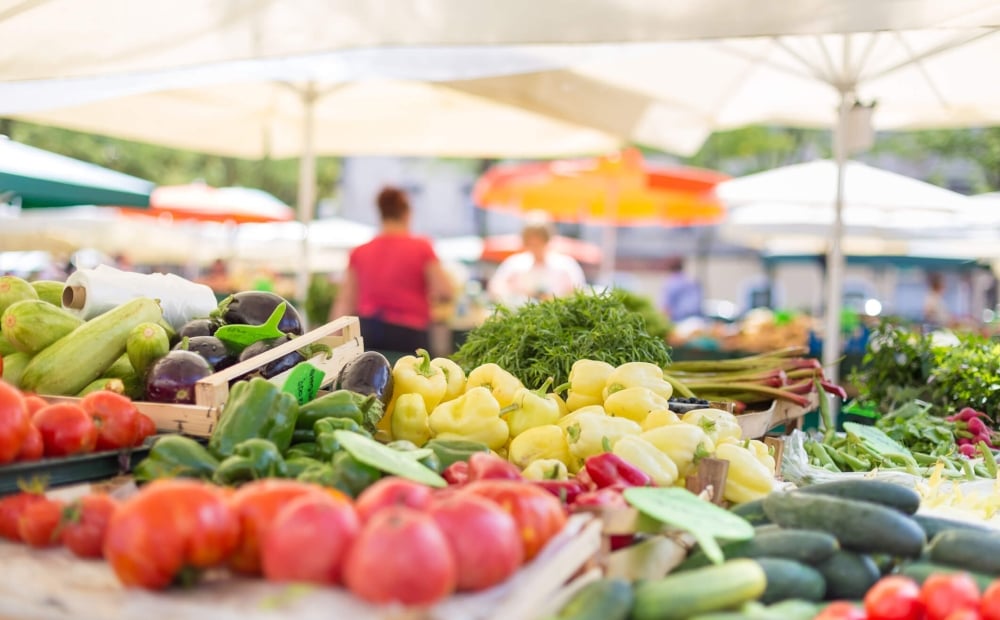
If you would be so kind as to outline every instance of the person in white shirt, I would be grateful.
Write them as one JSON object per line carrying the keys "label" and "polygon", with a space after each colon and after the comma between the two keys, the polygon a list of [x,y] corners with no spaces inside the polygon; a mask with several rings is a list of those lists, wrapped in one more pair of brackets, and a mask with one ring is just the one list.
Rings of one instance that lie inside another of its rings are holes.
{"label": "person in white shirt", "polygon": [[571,257],[551,250],[548,246],[553,234],[552,225],[545,216],[534,214],[528,217],[522,232],[523,251],[510,256],[501,263],[488,284],[488,292],[495,301],[510,306],[520,305],[530,300],[541,300],[570,295],[573,291],[586,285],[584,273],[577,261]]}

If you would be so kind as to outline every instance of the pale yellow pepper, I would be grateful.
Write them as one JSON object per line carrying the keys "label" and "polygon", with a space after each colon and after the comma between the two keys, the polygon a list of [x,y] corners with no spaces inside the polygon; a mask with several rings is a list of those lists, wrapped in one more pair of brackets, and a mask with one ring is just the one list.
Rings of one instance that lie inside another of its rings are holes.
{"label": "pale yellow pepper", "polygon": [[501,450],[509,439],[509,429],[506,422],[500,416],[500,405],[486,387],[475,387],[468,390],[459,398],[439,404],[429,415],[429,426],[435,436],[445,438],[460,438],[484,443],[494,450]]}
{"label": "pale yellow pepper", "polygon": [[393,413],[391,417],[391,432],[393,440],[407,440],[418,446],[422,446],[431,438],[431,430],[429,426],[429,417],[423,397],[418,393],[400,394],[394,401]]}
{"label": "pale yellow pepper", "polygon": [[552,397],[556,395],[545,393],[553,381],[550,377],[543,386],[537,390],[530,390],[526,388],[519,389],[514,396],[514,403],[500,412],[508,424],[512,438],[533,427],[557,423],[561,416],[558,402]]}
{"label": "pale yellow pepper", "polygon": [[499,404],[501,408],[505,408],[513,404],[516,393],[524,387],[521,381],[495,363],[488,363],[475,368],[469,373],[466,383],[466,391],[478,387],[484,387],[488,389]]}
{"label": "pale yellow pepper", "polygon": [[598,405],[588,405],[572,412],[560,418],[556,423],[564,430],[575,422],[581,415],[588,414],[592,414],[602,416],[607,416],[606,412],[602,406]]}
{"label": "pale yellow pepper", "polygon": [[604,408],[608,415],[627,418],[640,423],[653,411],[669,409],[669,402],[648,388],[641,387],[631,387],[616,391],[608,395],[604,402]]}
{"label": "pale yellow pepper", "polygon": [[624,418],[619,418],[591,413],[583,413],[576,417],[572,423],[565,427],[565,431],[570,454],[580,463],[590,456],[611,451],[616,442],[622,437],[630,435],[638,435],[643,431],[637,422]]}
{"label": "pale yellow pepper", "polygon": [[770,446],[763,442],[758,440],[748,440],[745,446],[755,457],[762,464],[771,472],[774,473],[777,471],[777,464],[773,453]]}
{"label": "pale yellow pepper", "polygon": [[701,458],[710,456],[715,449],[714,441],[698,426],[680,423],[656,428],[643,432],[640,436],[652,444],[667,455],[676,464],[680,477],[685,477],[692,472]]}
{"label": "pale yellow pepper", "polygon": [[613,447],[613,452],[624,460],[646,473],[657,486],[671,486],[678,478],[679,474],[677,466],[667,455],[652,444],[640,436],[625,436],[618,440]]}
{"label": "pale yellow pepper", "polygon": [[735,503],[743,503],[763,498],[770,494],[775,488],[775,481],[772,470],[768,470],[766,466],[758,460],[751,451],[737,444],[726,442],[717,446],[714,456],[718,458],[729,462],[729,466],[723,496],[725,500]]}
{"label": "pale yellow pepper", "polygon": [[672,385],[664,379],[662,369],[655,364],[644,362],[631,362],[621,365],[614,369],[608,376],[603,389],[603,399],[607,399],[609,395],[617,391],[632,387],[646,387],[664,399],[669,399],[674,391]]}
{"label": "pale yellow pepper", "polygon": [[415,356],[404,356],[398,359],[393,367],[392,374],[394,386],[394,394],[419,393],[424,400],[427,411],[431,411],[442,401],[447,389],[447,382],[444,372],[439,368],[431,364],[431,359],[428,352],[423,349],[418,349]]}
{"label": "pale yellow pepper", "polygon": [[462,368],[451,359],[442,357],[431,359],[431,365],[441,370],[445,376],[446,382],[446,390],[441,402],[445,402],[459,397],[465,392],[466,386],[466,376]]}
{"label": "pale yellow pepper", "polygon": [[561,461],[554,459],[542,459],[531,462],[522,472],[522,475],[525,480],[568,480],[569,474],[566,464]]}
{"label": "pale yellow pepper", "polygon": [[680,423],[680,418],[672,411],[668,409],[663,409],[650,412],[642,421],[640,424],[643,430],[646,431],[668,425]]}
{"label": "pale yellow pepper", "polygon": [[604,399],[603,392],[608,376],[615,370],[612,365],[602,361],[583,359],[573,363],[568,379],[570,384],[566,402],[569,411],[572,412],[586,406],[601,405]]}
{"label": "pale yellow pepper", "polygon": [[707,408],[692,410],[686,413],[681,418],[682,422],[699,426],[712,438],[713,442],[718,443],[726,439],[742,440],[742,429],[734,415],[721,409]]}
{"label": "pale yellow pepper", "polygon": [[567,441],[563,431],[558,425],[544,425],[531,428],[520,434],[511,441],[508,451],[508,459],[522,470],[535,460],[558,460],[568,465],[572,462]]}

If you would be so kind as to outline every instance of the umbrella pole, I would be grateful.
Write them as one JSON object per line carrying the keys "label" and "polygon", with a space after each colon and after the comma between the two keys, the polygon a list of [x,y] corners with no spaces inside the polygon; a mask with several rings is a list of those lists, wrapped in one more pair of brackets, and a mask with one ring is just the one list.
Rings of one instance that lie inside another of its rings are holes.
{"label": "umbrella pole", "polygon": [[837,184],[834,207],[834,220],[831,232],[826,271],[827,286],[825,327],[823,347],[823,365],[828,378],[835,383],[839,380],[839,368],[838,361],[841,355],[841,326],[840,317],[843,295],[842,285],[845,262],[842,250],[843,222],[842,217],[847,157],[847,125],[851,104],[848,91],[842,90],[837,124],[834,131],[833,143],[837,169]]}
{"label": "umbrella pole", "polygon": [[315,125],[315,105],[318,94],[313,84],[309,84],[301,93],[303,106],[303,123],[302,150],[300,158],[299,181],[297,201],[297,214],[306,231],[301,241],[301,252],[299,268],[296,275],[296,298],[300,304],[304,304],[308,289],[309,271],[309,245],[308,224],[312,220],[316,191],[316,164],[314,131]]}

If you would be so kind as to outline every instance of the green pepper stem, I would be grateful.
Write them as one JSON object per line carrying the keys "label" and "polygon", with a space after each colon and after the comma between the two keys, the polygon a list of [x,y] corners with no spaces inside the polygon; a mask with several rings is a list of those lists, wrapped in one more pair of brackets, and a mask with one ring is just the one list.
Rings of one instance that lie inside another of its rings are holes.
{"label": "green pepper stem", "polygon": [[425,377],[430,377],[434,375],[436,371],[441,371],[430,364],[431,358],[429,352],[425,349],[416,349],[416,356],[422,359],[413,367],[417,373]]}
{"label": "green pepper stem", "polygon": [[571,382],[566,382],[552,389],[553,393],[560,394],[568,390],[571,386]]}
{"label": "green pepper stem", "polygon": [[541,387],[536,390],[533,390],[534,393],[541,397],[545,397],[547,395],[548,389],[554,382],[554,378],[550,376],[546,380]]}

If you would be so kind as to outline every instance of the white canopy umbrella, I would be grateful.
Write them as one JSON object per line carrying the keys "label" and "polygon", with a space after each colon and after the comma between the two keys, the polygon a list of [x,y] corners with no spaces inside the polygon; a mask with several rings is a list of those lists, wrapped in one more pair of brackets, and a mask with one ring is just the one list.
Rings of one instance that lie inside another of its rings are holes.
{"label": "white canopy umbrella", "polygon": [[0,80],[33,80],[149,71],[211,63],[353,49],[396,48],[403,53],[431,45],[464,46],[637,42],[775,34],[811,34],[996,23],[1000,9],[980,0],[893,0],[873,4],[870,0],[798,0],[794,3],[751,0],[673,0],[664,3],[639,0],[439,0],[179,0],[167,2],[124,0],[48,0],[44,1],[0,0]]}

